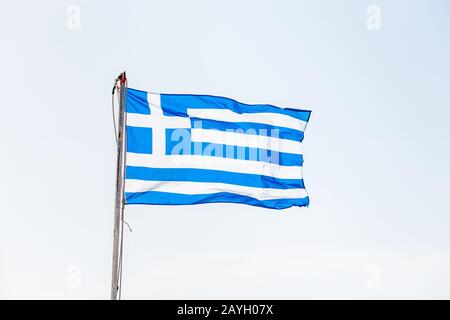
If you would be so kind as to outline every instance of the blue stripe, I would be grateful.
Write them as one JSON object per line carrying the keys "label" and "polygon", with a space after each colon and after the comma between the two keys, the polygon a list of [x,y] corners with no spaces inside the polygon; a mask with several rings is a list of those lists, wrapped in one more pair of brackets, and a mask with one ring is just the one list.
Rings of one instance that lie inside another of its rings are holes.
{"label": "blue stripe", "polygon": [[228,158],[237,159],[257,161],[271,163],[288,166],[301,166],[303,163],[303,155],[299,154],[284,153],[260,148],[242,147],[220,144],[193,142],[191,140],[191,129],[166,129],[166,155],[205,155]]}
{"label": "blue stripe", "polygon": [[[238,113],[257,113],[266,112],[283,114],[308,122],[312,111],[292,108],[282,108],[267,104],[255,104],[253,105],[241,103],[235,100],[219,96],[203,95],[173,94],[161,94],[161,105],[165,115],[188,117],[187,108],[218,109],[228,109]],[[147,92],[130,88],[126,88],[126,112],[145,114],[150,114],[150,110],[147,98]]]}
{"label": "blue stripe", "polygon": [[[236,131],[236,129],[238,133],[255,134],[274,137],[285,139],[302,142],[305,134],[301,131],[288,128],[259,123],[237,122],[225,122],[212,120],[208,120],[196,118],[191,117],[191,127],[201,129],[213,129],[223,131],[231,130]],[[276,130],[277,135],[274,134],[274,130]]]}
{"label": "blue stripe", "polygon": [[202,169],[168,168],[152,168],[144,167],[126,166],[126,179],[131,179],[155,181],[181,181],[200,182],[223,183],[253,187],[264,188],[285,189],[304,188],[304,184],[302,179],[281,179],[268,176],[253,174],[248,174],[216,170]]}
{"label": "blue stripe", "polygon": [[126,142],[127,152],[152,154],[152,129],[150,128],[137,127],[127,126],[126,129]]}
{"label": "blue stripe", "polygon": [[196,108],[227,109],[239,113],[258,113],[265,112],[283,114],[308,122],[310,117],[311,111],[291,108],[280,108],[272,105],[264,104],[258,104],[252,105],[241,103],[232,99],[218,96],[204,95],[171,94],[170,94],[161,94],[161,105],[165,114],[175,116],[182,116],[187,117],[187,108]]}
{"label": "blue stripe", "polygon": [[150,109],[148,103],[147,97],[147,93],[145,92],[129,88],[127,89],[126,90],[126,98],[125,111],[130,113],[149,114],[150,114]]}
{"label": "blue stripe", "polygon": [[309,205],[309,197],[297,199],[262,200],[258,200],[250,197],[224,192],[212,194],[195,195],[191,195],[153,191],[147,191],[149,192],[131,193],[125,193],[126,200],[126,204],[142,204],[165,205],[185,205],[207,203],[215,203],[219,202],[226,203],[236,203],[245,204],[267,208],[274,209],[285,209],[294,206],[304,207]]}

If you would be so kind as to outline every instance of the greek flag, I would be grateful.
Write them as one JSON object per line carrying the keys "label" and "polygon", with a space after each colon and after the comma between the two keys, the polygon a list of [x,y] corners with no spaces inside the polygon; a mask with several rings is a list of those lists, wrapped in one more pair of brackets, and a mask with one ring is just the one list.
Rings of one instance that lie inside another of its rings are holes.
{"label": "greek flag", "polygon": [[207,95],[161,94],[151,93],[128,88],[125,94],[126,151],[125,160],[125,196],[126,204],[180,205],[218,202],[239,203],[275,209],[282,209],[294,206],[308,206],[309,198],[305,188],[302,176],[303,155],[302,144],[305,130],[311,111],[277,107],[265,104],[255,105],[244,104],[228,98]]}

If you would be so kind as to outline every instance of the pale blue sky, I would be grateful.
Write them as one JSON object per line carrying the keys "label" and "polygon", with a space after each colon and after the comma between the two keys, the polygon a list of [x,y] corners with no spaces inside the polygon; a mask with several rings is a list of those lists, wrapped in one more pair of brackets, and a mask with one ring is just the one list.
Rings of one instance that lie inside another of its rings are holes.
{"label": "pale blue sky", "polygon": [[[450,209],[449,130],[450,106],[450,3],[444,0],[388,1],[345,0],[285,1],[193,1],[15,1],[4,4],[0,16],[1,61],[0,132],[2,137],[0,199],[0,298],[109,299],[115,168],[115,152],[110,103],[111,82],[120,71],[127,70],[130,87],[157,92],[176,93],[199,93],[226,96],[247,103],[268,103],[285,107],[303,107],[313,111],[305,136],[304,177],[311,200],[310,208],[292,208],[282,212],[247,206],[220,204],[177,207],[137,206],[126,208],[126,218],[134,232],[126,232],[123,298],[450,298]],[[381,30],[368,30],[366,8],[376,4],[381,10]],[[71,4],[80,7],[80,29],[70,29],[71,12],[66,11]]]}

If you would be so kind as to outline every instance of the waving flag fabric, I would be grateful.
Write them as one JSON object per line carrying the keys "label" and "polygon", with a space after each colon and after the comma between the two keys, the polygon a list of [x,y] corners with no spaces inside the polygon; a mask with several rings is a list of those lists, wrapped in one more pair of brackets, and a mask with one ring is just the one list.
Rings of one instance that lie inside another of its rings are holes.
{"label": "waving flag fabric", "polygon": [[306,127],[311,111],[293,109],[285,109],[269,105],[252,105],[244,104],[228,98],[204,95],[162,94],[149,93],[128,88],[126,92],[125,108],[126,112],[126,147],[125,192],[126,204],[181,205],[216,202],[239,203],[277,209],[282,209],[294,206],[308,206],[309,200],[302,178],[303,155],[302,144]]}

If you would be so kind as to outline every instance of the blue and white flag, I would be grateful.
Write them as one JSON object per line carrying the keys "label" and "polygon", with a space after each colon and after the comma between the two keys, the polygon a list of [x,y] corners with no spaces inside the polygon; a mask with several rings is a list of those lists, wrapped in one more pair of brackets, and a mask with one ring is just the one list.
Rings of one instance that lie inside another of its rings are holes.
{"label": "blue and white flag", "polygon": [[269,105],[248,105],[228,98],[204,95],[164,94],[149,93],[128,88],[126,92],[124,107],[126,112],[126,139],[125,194],[126,204],[182,205],[219,202],[240,203],[269,208],[282,209],[294,206],[308,206],[309,200],[302,177],[303,154],[302,143],[306,126],[310,116],[310,111],[294,109],[285,109]]}

